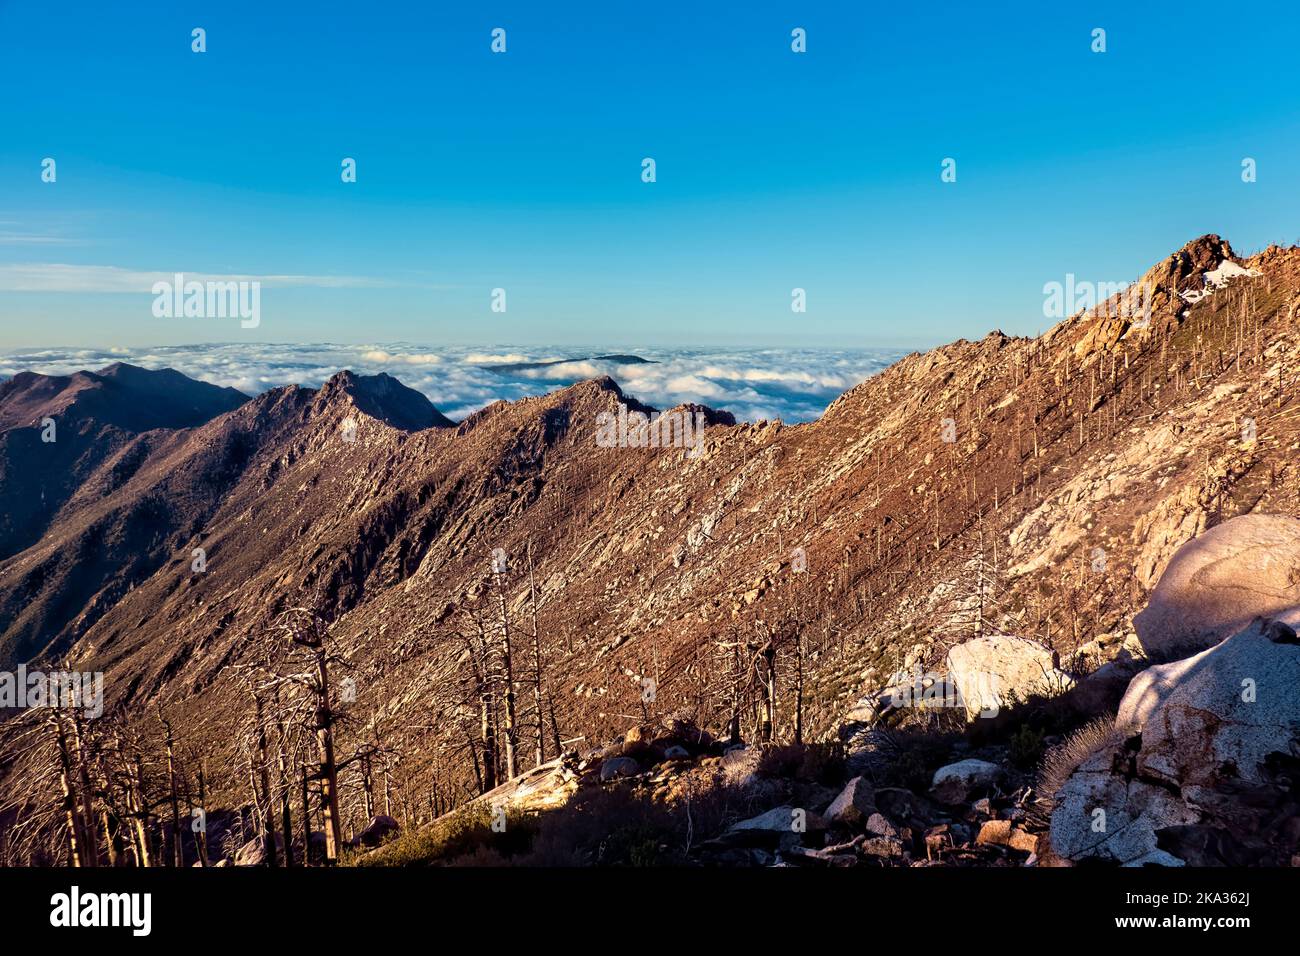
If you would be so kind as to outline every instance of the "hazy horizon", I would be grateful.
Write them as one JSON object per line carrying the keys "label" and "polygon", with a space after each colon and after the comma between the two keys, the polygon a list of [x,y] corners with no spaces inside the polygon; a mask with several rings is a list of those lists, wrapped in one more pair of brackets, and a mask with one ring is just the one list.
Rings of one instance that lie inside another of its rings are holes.
{"label": "hazy horizon", "polygon": [[[512,400],[541,394],[587,379],[609,374],[627,394],[661,409],[690,401],[730,412],[742,421],[779,419],[791,423],[813,420],[838,396],[910,352],[904,349],[718,348],[665,349],[653,346],[623,347],[543,348],[514,344],[495,346],[426,346],[405,342],[353,345],[329,343],[211,343],[179,346],[27,349],[0,353],[0,381],[24,371],[61,375],[123,362],[148,368],[173,368],[193,378],[255,394],[271,388],[293,384],[316,387],[343,368],[366,374],[386,372],[424,395],[447,416],[458,420],[496,400]],[[623,361],[633,355],[645,362]]]}

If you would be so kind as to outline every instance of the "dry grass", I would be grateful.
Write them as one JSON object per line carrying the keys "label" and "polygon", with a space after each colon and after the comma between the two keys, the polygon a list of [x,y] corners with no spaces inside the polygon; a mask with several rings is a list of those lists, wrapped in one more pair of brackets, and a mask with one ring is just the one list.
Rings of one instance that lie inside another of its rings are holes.
{"label": "dry grass", "polygon": [[1104,716],[1091,721],[1069,735],[1059,744],[1048,751],[1044,757],[1039,769],[1035,810],[1042,815],[1044,824],[1054,807],[1055,795],[1080,765],[1105,747],[1121,739],[1122,735],[1115,725],[1113,716]]}

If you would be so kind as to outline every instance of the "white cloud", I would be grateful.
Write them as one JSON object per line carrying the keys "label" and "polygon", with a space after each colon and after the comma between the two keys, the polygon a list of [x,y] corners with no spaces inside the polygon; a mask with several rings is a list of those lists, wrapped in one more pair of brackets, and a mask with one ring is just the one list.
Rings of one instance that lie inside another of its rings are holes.
{"label": "white cloud", "polygon": [[[411,343],[375,343],[358,346],[327,344],[241,344],[25,350],[0,356],[0,378],[25,369],[56,374],[101,367],[118,360],[153,368],[171,367],[196,378],[254,393],[290,383],[316,387],[344,367],[366,375],[386,371],[427,396],[444,413],[456,421],[498,399],[512,400],[545,393],[591,377],[608,374],[631,396],[661,409],[692,401],[729,411],[742,421],[780,418],[790,423],[815,419],[839,394],[901,357],[902,350],[845,350],[779,349],[699,350],[646,349],[629,351],[651,361],[632,363],[593,359],[602,349],[543,350],[446,347],[435,349]],[[528,370],[494,366],[550,361],[560,363]]]}
{"label": "white cloud", "polygon": [[62,237],[22,232],[10,230],[0,229],[0,245],[47,245],[64,244],[70,241]]}
{"label": "white cloud", "polygon": [[537,361],[522,353],[497,354],[472,352],[462,357],[464,362],[474,364],[512,364]]}
{"label": "white cloud", "polygon": [[[80,293],[149,293],[155,282],[174,282],[176,272],[131,270],[115,266],[48,263],[0,265],[0,291],[13,292]],[[257,281],[266,287],[286,287],[349,288],[381,287],[391,284],[386,280],[352,276],[218,274],[190,272],[183,271],[186,281],[209,282]]]}
{"label": "white cloud", "polygon": [[417,365],[438,364],[443,361],[440,355],[425,353],[416,354],[408,353],[391,353],[385,350],[374,348],[360,354],[365,361],[384,365],[394,365],[398,364]]}

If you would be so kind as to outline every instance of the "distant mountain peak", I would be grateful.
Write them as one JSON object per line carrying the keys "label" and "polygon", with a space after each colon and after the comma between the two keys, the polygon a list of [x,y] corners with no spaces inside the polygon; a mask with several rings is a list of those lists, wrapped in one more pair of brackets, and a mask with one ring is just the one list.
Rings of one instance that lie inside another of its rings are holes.
{"label": "distant mountain peak", "polygon": [[119,362],[95,371],[79,371],[71,375],[49,375],[22,371],[0,387],[0,430],[34,425],[44,417],[70,416],[102,425],[112,425],[132,433],[159,428],[196,427],[248,401],[248,396],[238,390],[198,381],[170,368],[154,370]]}
{"label": "distant mountain peak", "polygon": [[338,402],[350,405],[366,415],[404,431],[417,431],[432,427],[448,428],[456,425],[445,416],[421,393],[401,383],[398,379],[383,372],[372,375],[361,375],[346,369],[335,374],[321,387],[317,401],[322,408]]}

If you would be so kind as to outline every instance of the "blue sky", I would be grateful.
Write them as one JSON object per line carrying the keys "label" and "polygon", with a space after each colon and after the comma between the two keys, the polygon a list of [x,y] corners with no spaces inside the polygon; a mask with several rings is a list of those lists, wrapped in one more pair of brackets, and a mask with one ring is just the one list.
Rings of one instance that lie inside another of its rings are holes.
{"label": "blue sky", "polygon": [[[1293,77],[1300,13],[1294,4],[963,4],[759,3],[677,4],[343,4],[199,3],[61,4],[0,0],[0,346],[126,346],[204,341],[566,345],[922,346],[1001,329],[1022,335],[1044,329],[1042,285],[1072,274],[1094,281],[1126,281],[1195,235],[1218,231],[1243,252],[1300,237],[1300,102]],[[171,272],[299,278],[266,283],[256,330],[225,319],[156,319],[146,276]],[[341,158],[357,159],[358,182],[340,182]],[[808,312],[790,312],[791,288],[807,289]],[[792,28],[806,28],[808,53],[790,52]],[[492,28],[507,29],[507,53],[489,51]],[[191,28],[207,30],[207,53],[191,53]],[[1258,161],[1258,182],[1241,182],[1242,157]],[[939,181],[943,158],[957,159],[957,183]],[[641,159],[656,159],[658,182],[641,183]],[[494,287],[507,289],[507,313],[489,310]],[[1090,52],[1092,28],[1107,30],[1107,52]],[[57,182],[41,182],[42,158],[57,160]]]}

